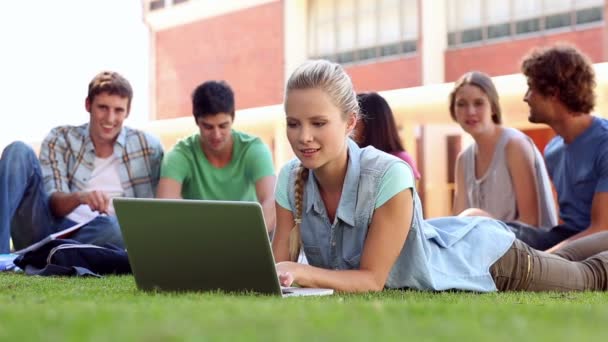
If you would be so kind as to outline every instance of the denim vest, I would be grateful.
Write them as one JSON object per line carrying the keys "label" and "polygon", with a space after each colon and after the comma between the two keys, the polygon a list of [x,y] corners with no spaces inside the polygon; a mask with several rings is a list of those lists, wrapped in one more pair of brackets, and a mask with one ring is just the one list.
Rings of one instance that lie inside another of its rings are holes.
{"label": "denim vest", "polygon": [[[489,267],[501,257],[513,243],[514,235],[505,225],[498,221],[480,217],[468,218],[448,217],[424,221],[419,197],[413,188],[414,213],[411,227],[403,248],[391,270],[385,285],[388,288],[413,288],[423,290],[439,290],[456,289],[476,291],[495,291],[496,287],[489,273]],[[361,255],[373,214],[375,203],[383,176],[392,163],[404,163],[400,159],[370,147],[360,149],[353,141],[349,141],[348,148],[349,159],[343,189],[334,222],[330,222],[312,169],[304,189],[301,231],[304,252],[310,265],[327,269],[344,270],[359,268]],[[286,166],[289,171],[289,189],[294,188],[299,162],[295,160]],[[289,199],[291,207],[295,208],[295,193],[290,190]]]}

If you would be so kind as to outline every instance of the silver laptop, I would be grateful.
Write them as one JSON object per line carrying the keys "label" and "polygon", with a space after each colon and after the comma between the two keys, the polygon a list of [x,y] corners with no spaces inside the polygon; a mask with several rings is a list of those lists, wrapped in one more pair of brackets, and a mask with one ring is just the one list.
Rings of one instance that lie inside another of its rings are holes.
{"label": "silver laptop", "polygon": [[279,283],[269,240],[266,230],[261,206],[254,202],[114,198],[113,202],[126,246],[135,280],[139,289],[149,291],[159,290],[176,292],[187,291],[198,291],[251,292],[270,295],[295,296],[310,295],[328,295],[333,293],[332,289],[282,288]]}

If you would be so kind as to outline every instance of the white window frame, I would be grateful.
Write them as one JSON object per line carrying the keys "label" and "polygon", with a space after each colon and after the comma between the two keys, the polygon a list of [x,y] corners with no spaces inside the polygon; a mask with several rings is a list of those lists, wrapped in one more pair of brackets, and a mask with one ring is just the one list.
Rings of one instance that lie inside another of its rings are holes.
{"label": "white window frame", "polygon": [[[340,9],[337,5],[338,0],[308,0],[308,7],[309,29],[307,35],[307,53],[310,58],[324,58],[346,64],[351,63],[363,62],[397,56],[409,55],[417,53],[419,37],[418,26],[418,0],[398,0],[399,22],[398,26],[399,32],[398,40],[393,43],[381,44],[381,28],[382,20],[379,6],[381,0],[355,0],[354,19],[353,29],[354,33],[354,49],[339,49],[338,33],[340,32]],[[318,13],[315,7],[321,1],[333,4],[334,14],[333,43],[333,51],[329,53],[319,53],[318,49],[320,45],[319,34],[328,34],[318,31]],[[362,44],[360,28],[364,8],[369,7],[372,1],[375,9],[374,18],[375,32],[372,44]],[[406,32],[406,19],[415,18],[416,24],[407,26],[416,28],[416,32]],[[406,16],[405,11],[406,6],[412,7],[417,13],[413,16]]]}
{"label": "white window frame", "polygon": [[[524,0],[527,1],[537,1],[540,7],[540,14],[524,18],[516,19],[515,16],[514,0],[481,0],[481,5],[479,9],[481,17],[481,26],[474,28],[463,27],[458,24],[460,21],[457,14],[454,10],[458,5],[459,0],[445,0],[447,11],[446,19],[448,27],[448,49],[452,49],[474,45],[481,45],[498,41],[526,38],[533,36],[539,36],[567,31],[575,31],[589,27],[602,26],[607,21],[601,9],[601,20],[577,24],[577,15],[580,10],[593,9],[598,8],[603,9],[607,0],[571,0],[570,10],[557,12],[551,10],[551,0]],[[486,15],[487,5],[489,1],[508,1],[510,10],[509,13],[509,20],[503,24],[497,23],[489,23]],[[547,29],[547,23],[549,18],[568,14],[570,17],[569,24]],[[517,24],[526,20],[537,21],[537,29],[532,31],[524,32],[517,32]],[[509,24],[509,30],[508,34],[495,37],[489,37],[489,28]],[[463,42],[463,32],[481,30],[481,38],[467,42]]]}

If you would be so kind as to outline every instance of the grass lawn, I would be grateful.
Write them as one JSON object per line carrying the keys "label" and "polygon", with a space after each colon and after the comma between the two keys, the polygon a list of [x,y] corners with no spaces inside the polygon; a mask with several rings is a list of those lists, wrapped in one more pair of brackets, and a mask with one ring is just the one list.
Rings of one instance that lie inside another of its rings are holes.
{"label": "grass lawn", "polygon": [[506,341],[530,340],[539,341],[608,341],[608,293],[539,293],[476,294],[468,293],[428,293],[412,291],[387,291],[375,294],[353,295],[338,294],[326,297],[275,298],[251,295],[197,294],[159,294],[138,292],[131,276],[101,278],[53,278],[31,277],[20,274],[0,273],[0,341],[41,340],[97,340],[101,341],[114,340],[162,341],[167,340],[278,340],[287,342],[316,340],[415,341],[421,340]]}

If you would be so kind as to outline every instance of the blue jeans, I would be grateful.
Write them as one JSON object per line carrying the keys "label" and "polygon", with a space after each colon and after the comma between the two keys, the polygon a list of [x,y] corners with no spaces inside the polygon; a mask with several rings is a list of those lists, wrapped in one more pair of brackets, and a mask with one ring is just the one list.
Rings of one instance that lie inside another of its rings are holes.
{"label": "blue jeans", "polygon": [[[12,236],[15,249],[24,248],[59,230],[69,227],[75,223],[67,219],[54,217],[50,209],[50,199],[44,188],[44,184],[39,161],[31,147],[21,142],[14,142],[5,148],[0,159],[0,253],[9,253],[9,241]],[[78,231],[71,238],[84,243],[102,244],[111,243],[123,248],[125,248],[116,217],[99,216]]]}

